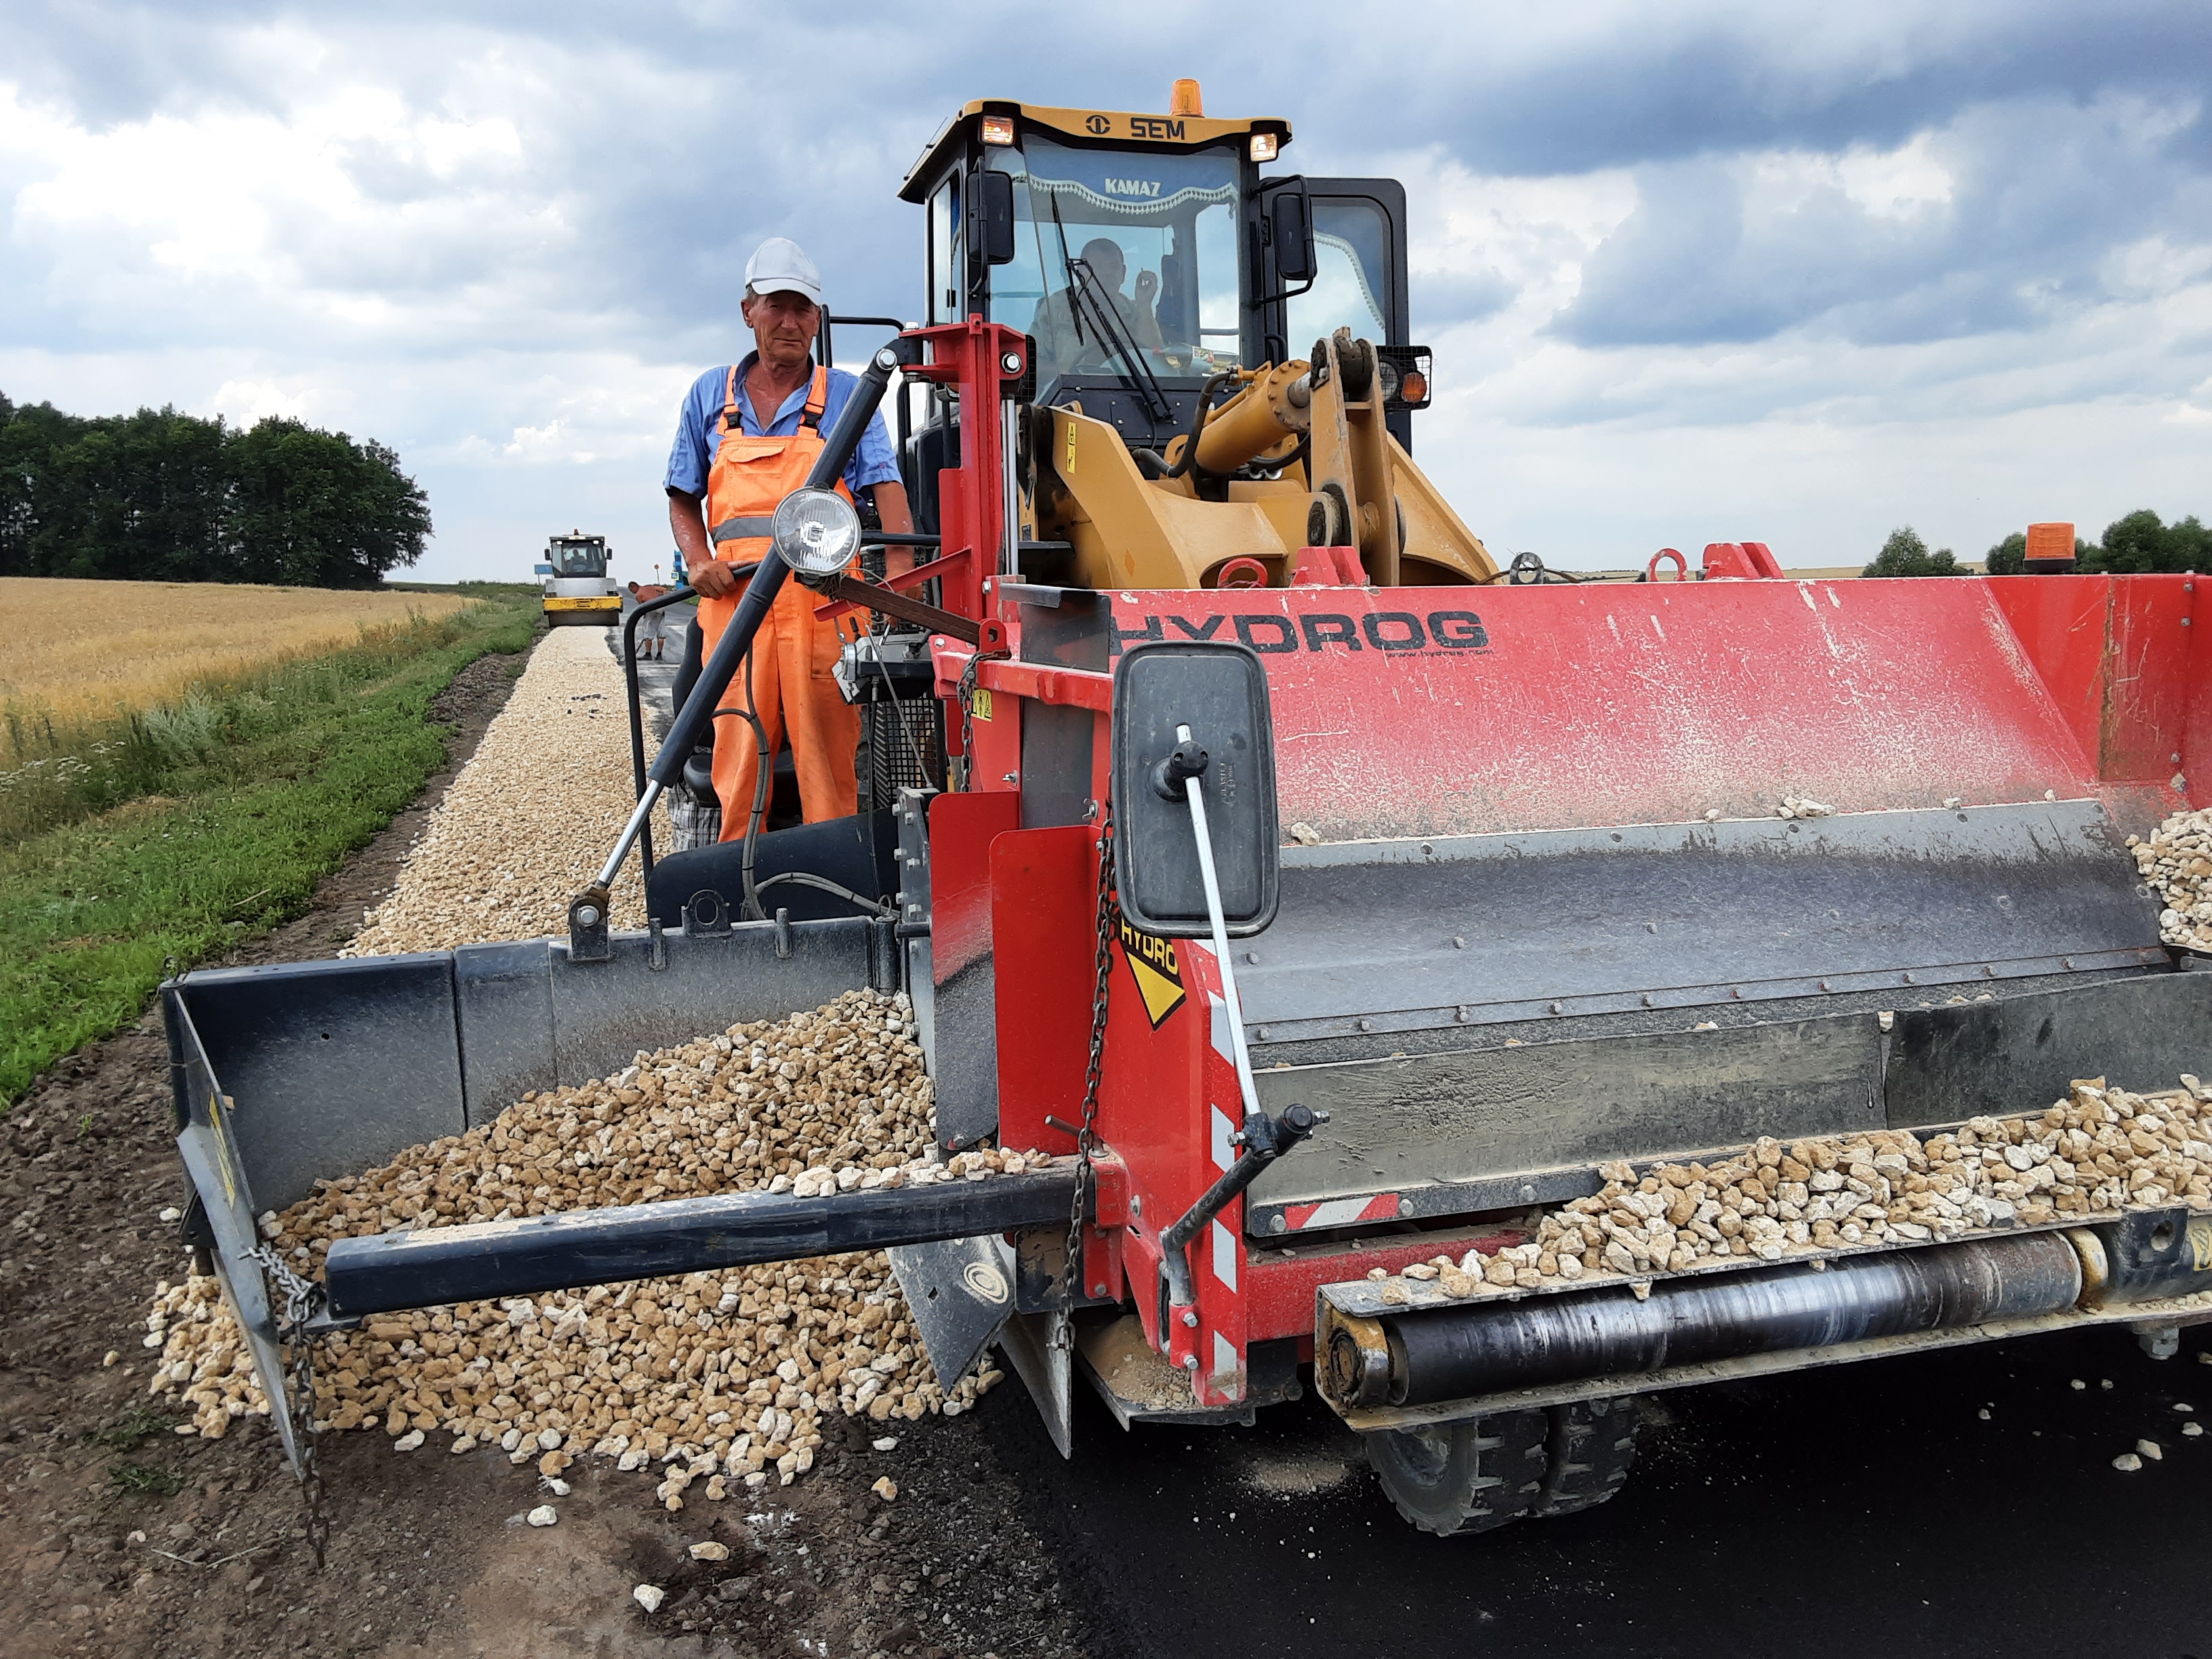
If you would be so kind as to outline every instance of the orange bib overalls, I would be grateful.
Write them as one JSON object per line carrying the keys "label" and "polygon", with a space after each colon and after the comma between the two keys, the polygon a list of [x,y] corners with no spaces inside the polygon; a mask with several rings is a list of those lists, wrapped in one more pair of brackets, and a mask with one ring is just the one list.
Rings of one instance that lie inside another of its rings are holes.
{"label": "orange bib overalls", "polygon": [[[818,621],[813,611],[826,601],[793,578],[787,578],[753,640],[750,661],[753,708],[764,730],[771,758],[788,734],[805,823],[851,815],[858,808],[855,762],[860,725],[859,710],[842,699],[832,673],[844,643],[865,631],[865,619],[856,614],[832,622]],[[784,497],[804,484],[824,445],[818,428],[828,392],[827,368],[817,368],[797,434],[786,437],[744,434],[737,400],[738,368],[732,367],[726,387],[720,438],[708,473],[707,517],[716,560],[745,565],[767,556],[771,516]],[[712,774],[722,811],[721,840],[742,840],[752,811],[758,742],[748,721],[735,713],[716,716]],[[705,652],[711,654],[737,609],[744,586],[726,598],[702,598],[698,608]],[[733,710],[746,706],[743,674],[734,676],[719,706]],[[850,500],[850,491],[841,478],[836,489]]]}

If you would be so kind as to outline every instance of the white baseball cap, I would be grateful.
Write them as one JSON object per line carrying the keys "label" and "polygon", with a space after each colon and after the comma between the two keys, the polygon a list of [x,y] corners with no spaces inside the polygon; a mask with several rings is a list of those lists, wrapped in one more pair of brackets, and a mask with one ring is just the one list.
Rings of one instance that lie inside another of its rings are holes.
{"label": "white baseball cap", "polygon": [[823,300],[822,281],[818,269],[798,245],[786,237],[773,237],[763,242],[750,258],[744,270],[745,285],[757,294],[785,291],[797,293],[818,307]]}

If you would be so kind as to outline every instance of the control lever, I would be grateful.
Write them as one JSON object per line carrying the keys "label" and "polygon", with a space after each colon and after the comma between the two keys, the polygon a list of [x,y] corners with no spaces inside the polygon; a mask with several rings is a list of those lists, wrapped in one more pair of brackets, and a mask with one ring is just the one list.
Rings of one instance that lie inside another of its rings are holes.
{"label": "control lever", "polygon": [[1184,1215],[1160,1235],[1164,1273],[1171,1321],[1179,1322],[1180,1311],[1195,1304],[1195,1294],[1187,1254],[1190,1242],[1269,1165],[1311,1135],[1316,1127],[1328,1121],[1328,1115],[1293,1102],[1274,1120],[1258,1111],[1249,1115],[1237,1138],[1244,1149],[1236,1161]]}

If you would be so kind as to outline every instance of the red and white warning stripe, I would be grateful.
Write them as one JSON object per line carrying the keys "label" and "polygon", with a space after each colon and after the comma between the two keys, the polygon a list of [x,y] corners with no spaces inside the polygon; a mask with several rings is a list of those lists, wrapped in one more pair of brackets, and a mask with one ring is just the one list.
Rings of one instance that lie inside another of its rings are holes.
{"label": "red and white warning stripe", "polygon": [[1289,1231],[1325,1230],[1354,1225],[1367,1222],[1395,1219],[1400,1212],[1400,1197],[1393,1192],[1366,1198],[1356,1197],[1328,1200],[1315,1205],[1286,1205],[1283,1212]]}

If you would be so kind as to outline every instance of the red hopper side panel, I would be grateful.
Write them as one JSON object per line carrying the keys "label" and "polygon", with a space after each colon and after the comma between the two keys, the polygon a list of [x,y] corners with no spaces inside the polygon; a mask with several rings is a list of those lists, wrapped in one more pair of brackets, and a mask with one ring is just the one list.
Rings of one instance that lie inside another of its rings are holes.
{"label": "red hopper side panel", "polygon": [[1983,581],[1929,580],[1415,589],[1309,589],[1115,594],[1116,647],[1141,638],[1238,638],[1262,654],[1273,693],[1282,821],[1308,823],[1327,841],[1411,836],[1770,816],[1786,793],[1812,798],[1848,812],[2028,800],[2094,794],[2097,777],[2088,754]]}

